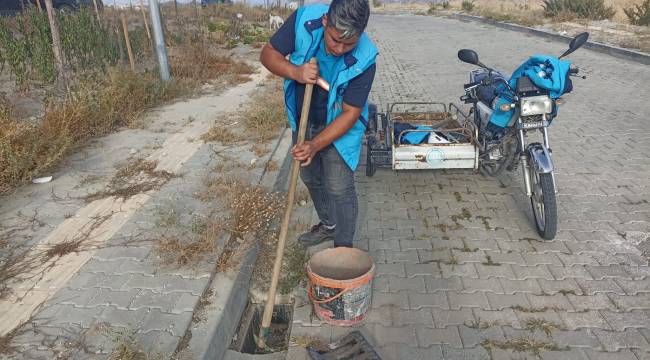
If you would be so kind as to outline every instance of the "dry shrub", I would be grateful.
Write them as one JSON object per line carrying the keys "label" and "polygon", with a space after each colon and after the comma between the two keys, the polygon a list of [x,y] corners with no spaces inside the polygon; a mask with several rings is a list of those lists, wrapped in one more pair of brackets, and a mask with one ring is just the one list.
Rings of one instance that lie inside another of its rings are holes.
{"label": "dry shrub", "polygon": [[544,4],[543,4],[545,16],[550,17],[555,17],[565,13],[572,13],[578,18],[597,20],[611,19],[616,13],[616,11],[613,6],[607,6],[603,0],[544,0]]}
{"label": "dry shrub", "polygon": [[237,61],[230,57],[215,54],[205,48],[198,45],[187,45],[180,47],[170,55],[171,71],[174,76],[191,81],[202,83],[207,80],[217,78],[226,75],[234,75],[232,83],[240,83],[247,80],[247,76],[253,73],[254,69],[247,64],[241,61]]}
{"label": "dry shrub", "polygon": [[277,80],[269,83],[256,92],[252,97],[247,109],[241,115],[243,123],[246,129],[250,134],[252,138],[256,138],[258,142],[266,142],[277,137],[278,130],[287,125],[284,103],[284,96],[281,82]]}
{"label": "dry shrub", "polygon": [[237,237],[242,238],[248,234],[255,234],[266,231],[270,228],[272,222],[280,213],[284,207],[282,194],[275,192],[270,192],[262,187],[249,185],[238,180],[219,180],[211,187],[213,191],[220,191],[231,213],[230,226],[231,233]]}

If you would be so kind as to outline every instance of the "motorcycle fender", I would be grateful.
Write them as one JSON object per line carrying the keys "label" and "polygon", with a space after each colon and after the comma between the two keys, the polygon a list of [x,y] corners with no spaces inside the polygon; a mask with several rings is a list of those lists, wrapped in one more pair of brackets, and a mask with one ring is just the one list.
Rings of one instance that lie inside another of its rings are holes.
{"label": "motorcycle fender", "polygon": [[553,172],[553,165],[552,160],[548,151],[544,145],[540,143],[531,143],[528,148],[528,152],[532,161],[531,166],[535,166],[538,173],[549,173]]}

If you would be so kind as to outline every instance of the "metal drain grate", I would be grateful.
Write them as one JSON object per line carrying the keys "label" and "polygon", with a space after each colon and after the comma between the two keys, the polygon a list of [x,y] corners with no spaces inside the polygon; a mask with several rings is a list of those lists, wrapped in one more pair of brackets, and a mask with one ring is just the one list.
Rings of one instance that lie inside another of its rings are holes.
{"label": "metal drain grate", "polygon": [[358,331],[354,331],[336,342],[328,345],[328,350],[317,350],[313,347],[309,346],[307,349],[309,356],[314,360],[382,360],[362,334]]}

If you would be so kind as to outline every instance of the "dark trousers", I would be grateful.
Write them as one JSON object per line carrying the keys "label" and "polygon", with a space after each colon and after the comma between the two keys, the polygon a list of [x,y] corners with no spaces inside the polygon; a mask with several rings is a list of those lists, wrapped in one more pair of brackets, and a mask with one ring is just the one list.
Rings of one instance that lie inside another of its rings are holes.
{"label": "dark trousers", "polygon": [[[336,225],[334,245],[338,246],[352,247],[358,213],[358,201],[354,184],[354,173],[345,162],[332,144],[318,152],[312,160],[311,164],[300,169],[300,175],[309,192],[321,222],[327,225]],[[322,125],[308,126],[306,140],[312,139],[326,127]],[[293,142],[296,143],[297,133],[293,133]]]}

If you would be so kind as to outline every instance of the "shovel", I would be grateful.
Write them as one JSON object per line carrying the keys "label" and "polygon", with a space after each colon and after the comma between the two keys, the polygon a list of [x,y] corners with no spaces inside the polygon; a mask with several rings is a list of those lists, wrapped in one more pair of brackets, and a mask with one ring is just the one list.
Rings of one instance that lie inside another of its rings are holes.
{"label": "shovel", "polygon": [[[257,345],[259,349],[270,349],[266,344],[266,339],[270,331],[270,328],[277,289],[282,262],[286,241],[295,195],[300,166],[300,161],[293,159],[290,172],[290,179],[286,206],[280,231],[270,287],[268,293],[264,309],[259,335],[256,339]],[[306,84],[297,138],[297,144],[303,144],[306,132],[313,88],[313,84]],[[312,58],[309,63],[316,64],[316,58]]]}

